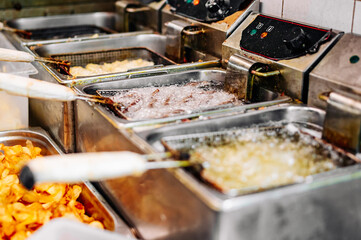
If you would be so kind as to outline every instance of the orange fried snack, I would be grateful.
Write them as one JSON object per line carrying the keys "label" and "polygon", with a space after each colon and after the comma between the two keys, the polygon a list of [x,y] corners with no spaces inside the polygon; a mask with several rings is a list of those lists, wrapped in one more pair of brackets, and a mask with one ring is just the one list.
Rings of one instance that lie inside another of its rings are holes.
{"label": "orange fried snack", "polygon": [[13,240],[24,239],[28,237],[41,226],[54,218],[60,217],[64,217],[80,221],[97,227],[104,228],[102,223],[86,215],[83,204],[77,201],[82,191],[82,187],[78,185],[58,184],[42,184],[38,185],[31,191],[26,190],[19,182],[18,174],[22,166],[32,159],[41,155],[41,149],[33,146],[32,141],[26,141],[26,147],[22,147],[21,145],[9,146],[0,145],[0,174],[0,235],[1,239],[9,239]]}

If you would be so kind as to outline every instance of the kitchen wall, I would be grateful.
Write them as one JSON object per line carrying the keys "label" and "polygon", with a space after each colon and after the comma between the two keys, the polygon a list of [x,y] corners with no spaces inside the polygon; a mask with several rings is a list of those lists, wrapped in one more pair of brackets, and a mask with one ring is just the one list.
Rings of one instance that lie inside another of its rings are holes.
{"label": "kitchen wall", "polygon": [[352,32],[361,34],[361,0],[261,0],[261,12],[273,15],[312,24],[344,31],[345,32]]}

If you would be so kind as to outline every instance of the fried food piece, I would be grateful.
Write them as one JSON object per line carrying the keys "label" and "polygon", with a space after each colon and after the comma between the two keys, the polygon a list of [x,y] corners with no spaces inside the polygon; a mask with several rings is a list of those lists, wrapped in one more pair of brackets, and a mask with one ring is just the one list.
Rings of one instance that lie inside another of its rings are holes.
{"label": "fried food piece", "polygon": [[38,185],[31,191],[27,191],[19,182],[18,174],[22,166],[32,159],[41,155],[41,149],[32,145],[31,141],[27,141],[25,148],[20,145],[10,146],[4,146],[4,144],[0,144],[0,173],[0,235],[1,239],[10,239],[15,240],[27,238],[36,230],[44,224],[54,218],[61,217],[65,217],[86,223],[99,228],[104,228],[103,224],[92,217],[85,214],[84,205],[77,201],[81,193],[82,187],[78,185],[58,184],[44,184]]}

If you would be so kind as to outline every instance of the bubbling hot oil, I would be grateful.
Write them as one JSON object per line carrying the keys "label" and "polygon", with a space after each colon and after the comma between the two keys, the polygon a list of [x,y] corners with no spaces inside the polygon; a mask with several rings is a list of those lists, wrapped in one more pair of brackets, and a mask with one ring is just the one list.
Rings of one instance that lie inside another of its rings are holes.
{"label": "bubbling hot oil", "polygon": [[179,114],[188,114],[193,112],[196,110],[209,108],[231,103],[238,105],[242,104],[242,102],[236,98],[236,96],[221,89],[214,88],[211,82],[191,82],[185,85],[176,85],[157,87],[151,87],[135,88],[127,90],[124,90],[110,98],[115,102],[119,103],[126,108],[123,109],[123,114],[134,120],[139,120],[159,118],[173,116]]}
{"label": "bubbling hot oil", "polygon": [[202,171],[202,177],[223,191],[228,191],[234,189],[249,191],[260,190],[304,181],[306,177],[319,173],[331,170],[336,168],[335,161],[338,155],[328,151],[323,148],[309,136],[302,136],[297,132],[291,132],[284,129],[279,131],[259,131],[245,132],[241,135],[229,140],[215,146],[211,144],[204,144],[195,148],[191,153],[191,161],[202,162],[208,162],[208,167]]}

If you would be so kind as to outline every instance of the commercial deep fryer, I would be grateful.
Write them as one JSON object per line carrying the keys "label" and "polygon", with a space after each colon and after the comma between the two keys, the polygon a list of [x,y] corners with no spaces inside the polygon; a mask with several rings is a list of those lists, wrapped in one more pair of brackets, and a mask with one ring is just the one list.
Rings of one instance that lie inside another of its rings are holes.
{"label": "commercial deep fryer", "polygon": [[[343,211],[345,204],[358,210],[353,194],[358,187],[360,166],[356,165],[339,169],[313,177],[310,181],[262,192],[240,196],[231,196],[222,194],[204,183],[185,170],[168,171],[164,170],[151,171],[139,177],[120,178],[101,182],[97,185],[129,223],[136,227],[140,235],[146,239],[262,239],[266,238],[271,239],[304,238],[311,237],[337,239],[343,234],[341,229],[347,229],[348,236],[358,236],[358,228],[352,224],[360,221],[358,212]],[[299,106],[279,107],[216,119],[173,125],[135,133],[122,130],[117,131],[111,130],[114,126],[109,121],[104,122],[102,114],[89,114],[90,106],[82,102],[77,102],[77,120],[81,120],[77,130],[77,150],[83,152],[117,150],[129,149],[133,151],[151,153],[165,150],[159,141],[165,137],[189,134],[195,134],[236,128],[248,128],[258,124],[266,126],[271,122],[292,123],[309,133],[318,137],[322,136],[322,126],[325,114],[322,110]],[[329,222],[329,217],[335,213],[338,217],[333,222]],[[334,226],[329,229],[328,224]]]}
{"label": "commercial deep fryer", "polygon": [[[287,102],[291,99],[287,97],[261,88],[254,90],[254,97],[251,99],[249,104],[239,105],[222,105],[208,109],[203,108],[200,105],[198,110],[190,113],[184,113],[172,116],[155,119],[134,120],[124,118],[119,112],[121,111],[111,109],[106,106],[96,104],[94,108],[102,114],[115,125],[116,125],[120,128],[130,128],[149,125],[154,126],[183,120],[219,116],[244,112],[251,109],[279,104]],[[229,91],[225,86],[226,71],[222,69],[205,69],[203,70],[195,70],[169,74],[150,77],[137,78],[128,80],[106,81],[99,83],[79,85],[79,86],[74,87],[82,93],[95,95],[100,94],[103,96],[111,96],[122,90],[137,88],[141,88],[153,86],[157,87],[183,85],[192,82],[206,82],[221,85],[213,89],[221,88],[227,92]],[[77,124],[82,124],[82,119],[77,119]]]}
{"label": "commercial deep fryer", "polygon": [[256,61],[267,64],[274,70],[280,71],[280,75],[272,80],[277,87],[287,95],[307,103],[309,79],[309,73],[338,40],[343,34],[339,32],[331,29],[326,29],[315,26],[308,25],[257,13],[251,13],[222,45],[222,58],[228,60],[232,55],[237,54]]}

